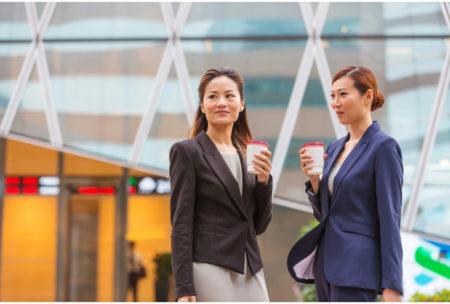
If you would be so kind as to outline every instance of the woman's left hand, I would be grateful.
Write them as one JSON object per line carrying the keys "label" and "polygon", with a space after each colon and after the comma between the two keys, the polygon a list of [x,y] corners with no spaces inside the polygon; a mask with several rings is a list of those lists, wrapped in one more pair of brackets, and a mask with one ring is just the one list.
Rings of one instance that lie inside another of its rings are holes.
{"label": "woman's left hand", "polygon": [[271,153],[270,151],[266,151],[262,150],[258,155],[258,153],[253,156],[257,159],[253,160],[254,167],[257,172],[257,178],[258,182],[266,184],[267,183],[269,179],[272,166],[271,165]]}
{"label": "woman's left hand", "polygon": [[386,288],[385,288],[382,295],[382,301],[385,302],[401,302],[402,300],[401,295],[398,291]]}

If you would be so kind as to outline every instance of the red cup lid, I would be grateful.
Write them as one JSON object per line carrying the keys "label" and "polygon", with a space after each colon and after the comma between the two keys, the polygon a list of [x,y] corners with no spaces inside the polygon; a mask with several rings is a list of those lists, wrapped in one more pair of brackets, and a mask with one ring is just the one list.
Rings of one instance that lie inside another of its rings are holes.
{"label": "red cup lid", "polygon": [[304,148],[308,146],[320,146],[325,147],[325,145],[321,142],[311,142],[303,144],[302,148]]}
{"label": "red cup lid", "polygon": [[269,144],[267,142],[255,140],[251,140],[247,142],[247,145],[254,144],[262,145],[268,147],[269,147]]}

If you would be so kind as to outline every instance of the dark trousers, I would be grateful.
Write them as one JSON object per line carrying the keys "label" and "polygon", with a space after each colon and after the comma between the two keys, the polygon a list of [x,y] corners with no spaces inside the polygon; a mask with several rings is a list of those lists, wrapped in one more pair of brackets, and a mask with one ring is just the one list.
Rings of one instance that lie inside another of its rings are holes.
{"label": "dark trousers", "polygon": [[132,289],[133,295],[133,301],[136,302],[137,302],[137,288],[138,278],[138,274],[134,272],[130,272],[128,278],[128,289]]}
{"label": "dark trousers", "polygon": [[318,251],[314,263],[314,267],[315,283],[316,293],[318,301],[323,302],[376,302],[377,294],[376,290],[372,290],[359,288],[347,287],[341,287],[331,284],[326,280],[324,270],[324,253],[323,246],[319,246]]}

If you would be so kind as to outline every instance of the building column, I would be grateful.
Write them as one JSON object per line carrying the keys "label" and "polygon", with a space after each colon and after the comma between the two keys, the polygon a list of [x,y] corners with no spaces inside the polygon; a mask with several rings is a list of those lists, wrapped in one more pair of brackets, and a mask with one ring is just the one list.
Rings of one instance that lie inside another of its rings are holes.
{"label": "building column", "polygon": [[4,205],[5,189],[6,167],[6,149],[7,141],[4,137],[0,137],[0,301],[2,293],[1,286],[2,263],[2,239],[3,233],[2,235],[3,229],[3,213]]}
{"label": "building column", "polygon": [[124,167],[123,173],[118,185],[117,190],[115,209],[115,241],[114,274],[114,301],[118,301],[122,302],[126,301],[127,291],[127,282],[126,257],[127,244],[126,243],[127,219],[128,193],[128,169]]}

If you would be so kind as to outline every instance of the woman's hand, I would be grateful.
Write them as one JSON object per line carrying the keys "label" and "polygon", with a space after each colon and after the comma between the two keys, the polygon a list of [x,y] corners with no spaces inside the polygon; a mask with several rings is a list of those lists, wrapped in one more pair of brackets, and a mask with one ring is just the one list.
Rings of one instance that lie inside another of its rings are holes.
{"label": "woman's hand", "polygon": [[402,300],[401,295],[398,291],[386,288],[385,288],[382,295],[382,301],[385,302],[401,302]]}
{"label": "woman's hand", "polygon": [[264,151],[264,150],[260,153],[254,154],[255,158],[256,158],[253,162],[255,170],[258,172],[257,177],[258,182],[266,184],[267,183],[269,179],[272,166],[271,165],[271,152],[269,151]]}
{"label": "woman's hand", "polygon": [[176,301],[181,302],[196,302],[196,296],[185,296],[178,298],[178,300]]}
{"label": "woman's hand", "polygon": [[[313,161],[312,156],[306,153],[306,149],[304,148],[303,148],[299,150],[299,155],[301,163],[301,168],[304,174],[304,175],[308,177],[311,183],[314,193],[317,194],[319,189],[319,184],[320,180],[319,179],[319,175],[308,175],[308,171],[314,168],[310,165]],[[324,161],[327,157],[327,154],[324,155]]]}

